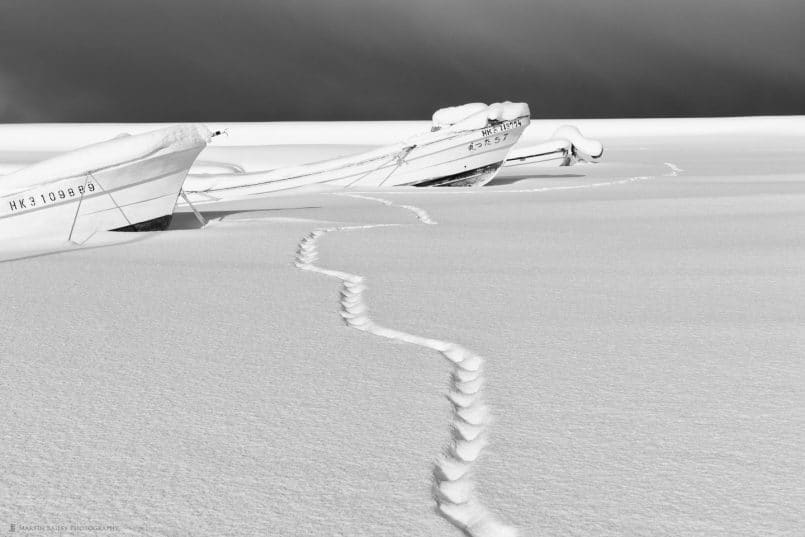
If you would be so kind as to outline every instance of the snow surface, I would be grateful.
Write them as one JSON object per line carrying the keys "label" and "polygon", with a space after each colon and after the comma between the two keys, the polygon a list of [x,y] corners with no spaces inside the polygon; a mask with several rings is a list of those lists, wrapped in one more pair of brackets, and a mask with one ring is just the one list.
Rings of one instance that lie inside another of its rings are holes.
{"label": "snow surface", "polygon": [[[472,489],[480,504],[521,535],[796,536],[805,528],[805,331],[801,318],[805,297],[804,137],[744,132],[729,137],[673,133],[608,139],[578,123],[585,135],[602,138],[608,153],[603,163],[556,170],[537,169],[531,178],[500,176],[481,189],[400,189],[354,195],[316,194],[231,203],[204,211],[212,222],[201,230],[191,213],[179,214],[168,232],[137,236],[131,243],[0,263],[0,277],[7,283],[0,323],[7,328],[0,368],[0,446],[0,523],[23,525],[109,524],[119,526],[114,535],[403,535],[442,536],[462,533],[436,511],[434,471],[446,446],[451,446],[461,400],[457,365],[430,347],[346,327],[342,315],[351,306],[379,327],[428,340],[453,343],[483,358],[483,398],[494,419],[483,424],[487,446],[472,464]],[[316,236],[314,266],[360,277],[359,301],[338,280],[295,266],[304,238],[319,229],[371,226]],[[443,490],[456,501],[469,489]],[[720,129],[703,120],[701,133]]]}

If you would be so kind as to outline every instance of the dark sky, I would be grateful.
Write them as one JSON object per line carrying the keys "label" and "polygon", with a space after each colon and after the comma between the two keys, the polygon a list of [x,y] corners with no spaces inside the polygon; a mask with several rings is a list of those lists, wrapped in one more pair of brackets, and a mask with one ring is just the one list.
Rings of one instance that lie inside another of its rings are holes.
{"label": "dark sky", "polygon": [[428,118],[435,108],[472,101],[526,100],[535,117],[557,118],[785,114],[805,114],[805,0],[260,0],[0,0],[0,122],[115,121],[236,121]]}

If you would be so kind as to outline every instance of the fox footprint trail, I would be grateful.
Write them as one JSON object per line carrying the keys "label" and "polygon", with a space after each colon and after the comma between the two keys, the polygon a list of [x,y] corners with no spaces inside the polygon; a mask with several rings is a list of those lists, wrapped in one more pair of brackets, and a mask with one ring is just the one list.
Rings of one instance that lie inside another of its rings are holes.
{"label": "fox footprint trail", "polygon": [[[482,394],[484,381],[483,370],[484,359],[470,350],[456,343],[423,337],[379,325],[371,320],[363,294],[366,288],[363,277],[355,274],[323,268],[313,264],[318,260],[317,240],[326,234],[339,231],[352,231],[397,226],[398,223],[318,228],[300,240],[296,257],[296,266],[301,269],[337,278],[342,282],[340,314],[348,326],[386,338],[409,343],[437,351],[453,365],[449,392],[447,396],[453,407],[451,426],[451,440],[435,464],[433,472],[434,497],[439,513],[454,525],[472,537],[515,537],[518,530],[499,521],[477,498],[471,473],[487,442],[487,431],[491,417],[488,407],[484,404]],[[427,212],[419,207],[395,204],[383,198],[350,194],[349,197],[376,201],[385,205],[403,208],[415,214],[420,222],[427,225],[436,225]]]}

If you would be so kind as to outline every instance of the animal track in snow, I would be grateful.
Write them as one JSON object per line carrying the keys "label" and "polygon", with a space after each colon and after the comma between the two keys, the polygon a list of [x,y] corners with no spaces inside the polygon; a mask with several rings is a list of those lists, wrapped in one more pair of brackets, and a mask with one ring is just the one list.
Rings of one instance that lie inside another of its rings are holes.
{"label": "animal track in snow", "polygon": [[362,199],[379,202],[387,206],[395,206],[406,209],[415,214],[420,222],[429,225],[435,225],[439,222],[434,221],[426,211],[418,207],[410,205],[398,205],[386,199],[360,194],[338,194],[346,197],[350,197],[358,199]]}
{"label": "animal track in snow", "polygon": [[[437,509],[444,518],[472,537],[513,537],[518,534],[516,529],[501,522],[478,500],[471,471],[487,443],[487,428],[490,422],[490,411],[483,401],[483,358],[472,351],[458,344],[411,334],[376,324],[370,318],[363,294],[366,288],[363,276],[320,267],[314,264],[318,259],[317,240],[330,232],[362,230],[399,225],[397,223],[319,228],[304,236],[299,244],[296,257],[296,266],[301,269],[337,278],[342,282],[340,313],[347,326],[379,336],[428,348],[437,351],[453,365],[450,387],[447,397],[453,407],[450,442],[435,464],[433,472],[433,488]],[[426,211],[418,207],[397,205],[385,199],[359,195],[348,196],[380,202],[388,206],[396,206],[412,211],[423,224],[436,225]]]}

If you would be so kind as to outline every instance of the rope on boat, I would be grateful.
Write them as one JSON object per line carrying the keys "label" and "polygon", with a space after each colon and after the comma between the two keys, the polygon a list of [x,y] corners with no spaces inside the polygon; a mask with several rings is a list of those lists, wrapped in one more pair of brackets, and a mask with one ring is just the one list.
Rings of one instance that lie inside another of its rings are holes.
{"label": "rope on boat", "polygon": [[195,216],[197,220],[198,220],[202,227],[206,226],[208,222],[204,216],[199,212],[191,202],[188,197],[184,190],[185,189],[180,189],[180,195],[191,209]]}
{"label": "rope on boat", "polygon": [[85,182],[83,186],[83,190],[80,193],[80,195],[77,208],[73,219],[68,237],[68,242],[73,242],[72,237],[80,210],[84,195],[86,191],[88,176],[85,176]]}
{"label": "rope on boat", "polygon": [[129,226],[133,225],[131,221],[128,218],[123,210],[114,198],[111,193],[107,191],[92,173],[93,172],[88,172],[88,175],[97,183],[99,187],[103,192],[109,196],[115,206],[119,211]]}

